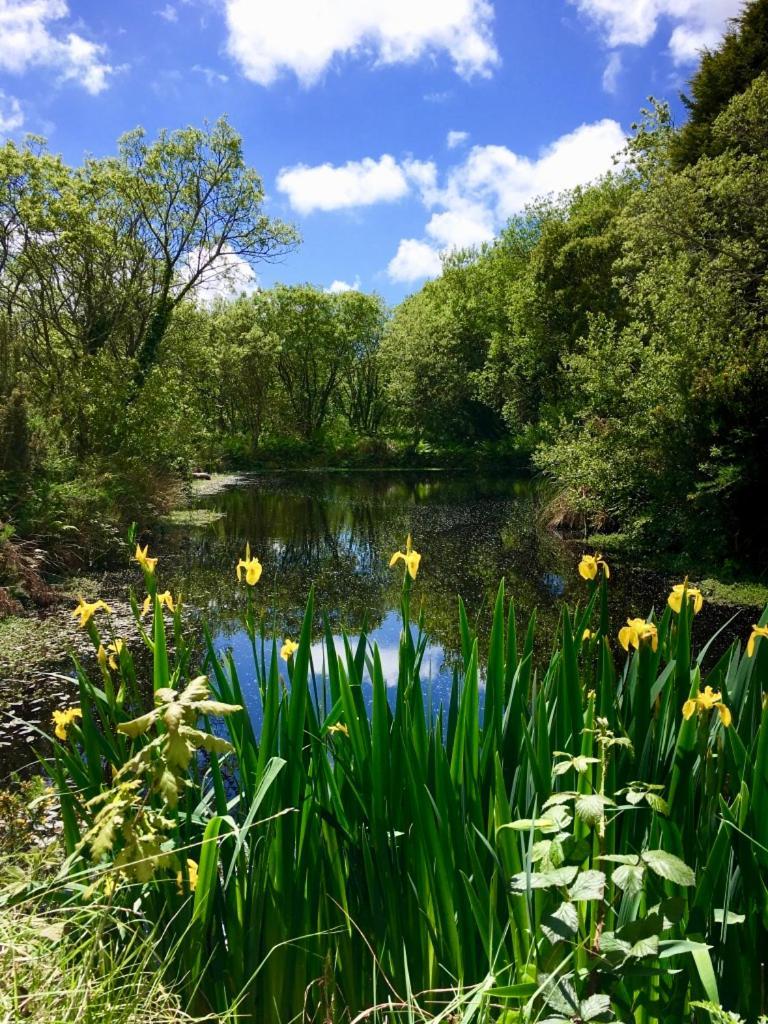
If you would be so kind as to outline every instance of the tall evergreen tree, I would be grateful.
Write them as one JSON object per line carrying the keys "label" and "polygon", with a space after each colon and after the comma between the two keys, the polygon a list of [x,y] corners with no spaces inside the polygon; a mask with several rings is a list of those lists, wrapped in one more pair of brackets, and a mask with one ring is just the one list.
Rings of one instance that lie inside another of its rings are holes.
{"label": "tall evergreen tree", "polygon": [[703,53],[700,65],[690,82],[690,96],[683,95],[682,99],[689,112],[689,119],[675,138],[672,149],[673,162],[677,169],[694,164],[702,155],[713,156],[722,151],[722,142],[712,133],[713,123],[732,98],[747,89],[751,82],[762,73],[768,71],[768,0],[752,0],[744,8],[741,14],[732,21],[730,29],[717,49]]}

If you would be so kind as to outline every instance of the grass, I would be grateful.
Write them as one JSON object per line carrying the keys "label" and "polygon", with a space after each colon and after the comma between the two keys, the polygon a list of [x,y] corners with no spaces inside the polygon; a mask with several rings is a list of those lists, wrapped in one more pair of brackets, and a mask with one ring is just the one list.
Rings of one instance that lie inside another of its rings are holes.
{"label": "grass", "polygon": [[[420,666],[428,638],[423,614],[413,615],[420,584],[405,573],[398,678],[389,692],[377,648],[364,637],[338,655],[329,626],[309,595],[296,650],[282,663],[279,638],[254,619],[251,588],[244,584],[261,729],[257,734],[232,657],[217,660],[209,637],[205,678],[193,666],[181,608],[171,611],[157,597],[143,640],[152,651],[155,708],[142,707],[132,656],[126,647],[96,681],[79,672],[81,718],[74,718],[49,767],[61,804],[67,858],[56,883],[70,905],[85,906],[87,892],[107,898],[112,913],[139,922],[164,970],[164,979],[191,1013],[229,1014],[230,1021],[352,1021],[376,1006],[391,1020],[630,1021],[690,1021],[692,999],[721,1005],[752,1020],[765,1010],[766,976],[759,952],[768,943],[768,714],[761,695],[768,689],[768,640],[758,639],[753,658],[737,642],[703,675],[704,653],[690,649],[694,603],[686,598],[640,631],[627,659],[608,631],[606,579],[586,583],[583,607],[562,610],[559,636],[548,664],[534,665],[536,616],[521,624],[501,583],[488,647],[481,651],[461,602],[457,614],[462,656],[447,705],[434,716],[425,707]],[[94,616],[85,625],[95,646],[103,642]],[[145,574],[150,594],[159,591],[154,572]],[[689,699],[698,703],[689,718],[680,713]]]}

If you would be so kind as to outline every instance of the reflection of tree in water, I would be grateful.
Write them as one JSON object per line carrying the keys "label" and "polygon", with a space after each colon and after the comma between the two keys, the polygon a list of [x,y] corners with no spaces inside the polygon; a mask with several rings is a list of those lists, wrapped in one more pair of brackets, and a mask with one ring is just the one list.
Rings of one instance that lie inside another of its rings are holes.
{"label": "reflection of tree in water", "polygon": [[261,582],[254,591],[257,606],[280,633],[296,632],[310,584],[315,585],[318,635],[322,627],[320,612],[327,614],[333,629],[376,629],[388,612],[398,607],[401,573],[387,568],[391,552],[402,547],[410,530],[424,558],[414,593],[414,615],[423,604],[429,633],[449,653],[457,647],[457,595],[462,594],[484,645],[490,621],[490,610],[499,578],[506,576],[508,594],[514,598],[523,620],[536,605],[552,629],[557,615],[543,579],[562,568],[563,548],[551,535],[542,536],[536,526],[535,495],[527,482],[458,474],[381,474],[299,474],[256,478],[252,483],[206,500],[205,504],[224,513],[224,518],[208,528],[188,532],[174,531],[162,542],[177,550],[175,588],[183,591],[191,603],[201,606],[214,629],[229,624],[242,613],[246,594],[234,584],[234,566],[248,542],[265,567]]}

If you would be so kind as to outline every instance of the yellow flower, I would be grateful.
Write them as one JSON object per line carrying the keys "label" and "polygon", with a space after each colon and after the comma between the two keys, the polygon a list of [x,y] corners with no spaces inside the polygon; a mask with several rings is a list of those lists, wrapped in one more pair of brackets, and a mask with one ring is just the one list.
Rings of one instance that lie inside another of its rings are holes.
{"label": "yellow flower", "polygon": [[54,732],[56,737],[62,741],[67,740],[68,730],[76,718],[82,718],[82,710],[78,707],[74,707],[63,711],[59,710],[54,710],[52,718],[52,722],[55,727]]}
{"label": "yellow flower", "polygon": [[[156,595],[157,602],[161,605],[167,607],[169,611],[173,613],[175,609],[174,602],[170,591],[166,590],[165,592]],[[141,616],[145,617],[152,607],[152,598],[149,594],[144,600],[142,607]]]}
{"label": "yellow flower", "polygon": [[[189,857],[186,862],[187,866],[188,885],[190,891],[194,892],[196,888],[198,876],[198,863]],[[179,892],[183,892],[183,876],[181,871],[178,871],[176,880]]]}
{"label": "yellow flower", "polygon": [[693,601],[693,608],[694,614],[698,614],[703,605],[703,596],[700,590],[694,587],[689,586],[686,581],[681,584],[675,585],[672,590],[668,598],[668,603],[670,607],[675,613],[679,614],[682,606],[683,594],[686,593],[689,601]]}
{"label": "yellow flower", "polygon": [[752,657],[754,653],[756,641],[759,638],[764,638],[768,639],[768,626],[763,626],[753,625],[751,634],[747,646],[747,656]]}
{"label": "yellow flower", "polygon": [[349,734],[347,725],[343,723],[336,723],[329,726],[327,730],[328,734],[341,733],[348,737]]}
{"label": "yellow flower", "polygon": [[139,563],[144,571],[150,574],[154,573],[158,558],[152,558],[148,556],[148,543],[143,549],[137,544],[133,559]]}
{"label": "yellow flower", "polygon": [[99,599],[92,603],[87,602],[82,596],[78,596],[78,605],[72,613],[73,618],[80,617],[79,625],[84,628],[97,611],[103,610],[109,614],[113,611],[103,600]]}
{"label": "yellow flower", "polygon": [[97,653],[97,659],[102,669],[106,669],[107,665],[113,670],[117,670],[119,655],[124,646],[124,640],[118,639],[110,643],[106,649],[100,643]]}
{"label": "yellow flower", "polygon": [[716,708],[724,727],[730,727],[732,720],[731,710],[722,703],[722,694],[718,691],[713,691],[712,687],[708,685],[694,697],[684,703],[682,713],[685,720],[689,720],[696,712],[700,713]]}
{"label": "yellow flower", "polygon": [[627,619],[627,625],[620,630],[618,636],[619,641],[624,650],[628,652],[631,646],[638,650],[642,641],[650,640],[653,652],[658,650],[658,634],[656,625],[641,618]]}
{"label": "yellow flower", "polygon": [[579,573],[584,580],[594,580],[601,569],[606,578],[610,578],[610,571],[607,562],[603,559],[601,553],[593,555],[583,555],[579,564],[578,569]]}
{"label": "yellow flower", "polygon": [[117,638],[114,642],[109,644],[107,650],[110,654],[108,662],[111,669],[113,670],[117,670],[119,662],[119,656],[125,645],[123,640]]}
{"label": "yellow flower", "polygon": [[406,541],[406,550],[404,553],[400,551],[395,552],[390,559],[389,566],[393,567],[398,561],[402,560],[405,564],[408,574],[415,581],[421,560],[421,555],[412,548],[412,540],[410,532]]}
{"label": "yellow flower", "polygon": [[597,634],[588,628],[583,631],[582,638],[582,642],[588,641],[594,638]]}
{"label": "yellow flower", "polygon": [[237,581],[240,582],[242,570],[245,570],[245,578],[247,584],[253,586],[258,582],[262,574],[263,568],[257,557],[251,557],[249,543],[246,547],[245,558],[238,561],[236,568]]}
{"label": "yellow flower", "polygon": [[287,662],[299,648],[299,644],[289,639],[286,639],[280,650],[280,657]]}

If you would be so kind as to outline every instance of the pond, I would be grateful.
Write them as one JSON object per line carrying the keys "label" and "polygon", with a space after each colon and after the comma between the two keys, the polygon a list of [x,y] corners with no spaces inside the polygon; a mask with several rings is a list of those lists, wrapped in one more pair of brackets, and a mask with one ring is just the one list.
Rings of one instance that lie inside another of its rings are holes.
{"label": "pond", "polygon": [[[245,604],[245,585],[237,586],[234,568],[248,543],[265,568],[253,594],[269,630],[279,637],[297,637],[310,584],[315,586],[317,614],[313,655],[317,672],[323,670],[322,613],[326,615],[339,647],[343,630],[356,639],[362,629],[378,645],[387,682],[396,683],[400,622],[399,607],[403,565],[389,569],[390,554],[403,547],[409,531],[423,557],[412,599],[413,611],[423,608],[429,640],[423,666],[426,703],[436,707],[449,691],[453,666],[458,660],[457,596],[461,594],[483,645],[499,580],[505,577],[507,594],[515,600],[518,628],[524,629],[533,610],[537,609],[539,653],[545,656],[557,626],[563,600],[583,603],[588,590],[576,571],[581,545],[569,544],[542,525],[543,511],[538,489],[528,477],[439,471],[414,473],[370,472],[308,472],[253,476],[238,485],[195,503],[221,517],[204,528],[169,528],[152,545],[161,553],[173,551],[172,568],[160,579],[199,610],[210,625],[218,652],[230,650],[255,718],[260,717],[252,653],[241,619]],[[658,575],[616,567],[611,582],[611,608],[617,627],[628,617],[664,606],[668,583]]]}
{"label": "pond", "polygon": [[[310,585],[315,587],[314,667],[323,673],[323,613],[339,647],[344,629],[354,642],[363,630],[378,644],[388,683],[396,683],[402,565],[390,570],[389,559],[410,531],[423,558],[411,599],[414,614],[423,608],[428,644],[423,666],[424,702],[434,710],[450,689],[453,667],[459,661],[457,599],[461,594],[480,640],[481,661],[487,646],[492,606],[500,578],[505,577],[507,595],[514,600],[518,630],[524,630],[534,609],[537,613],[537,662],[546,662],[564,601],[584,603],[588,589],[575,571],[583,548],[580,542],[567,542],[545,527],[545,502],[535,482],[523,476],[472,472],[311,472],[251,474],[228,489],[195,500],[196,506],[219,517],[207,526],[163,526],[149,537],[152,552],[159,555],[159,584],[183,595],[190,616],[208,623],[218,652],[231,651],[252,714],[258,724],[260,707],[250,644],[241,622],[246,605],[246,586],[236,582],[235,567],[248,542],[265,569],[252,594],[270,635],[297,638]],[[0,716],[0,783],[13,770],[36,765],[34,725],[46,729],[53,708],[77,699],[61,675],[44,676]],[[609,604],[614,631],[629,617],[663,609],[670,580],[636,566],[612,565]],[[700,643],[731,618],[736,609],[707,603],[694,625]],[[124,596],[129,581],[136,587],[141,577],[134,563],[129,573],[113,574],[88,595]],[[754,610],[744,607],[711,650],[717,654],[753,620]],[[149,665],[141,665],[141,676],[150,679]],[[142,659],[141,644],[134,644],[135,657]],[[61,616],[69,622],[68,607]]]}

